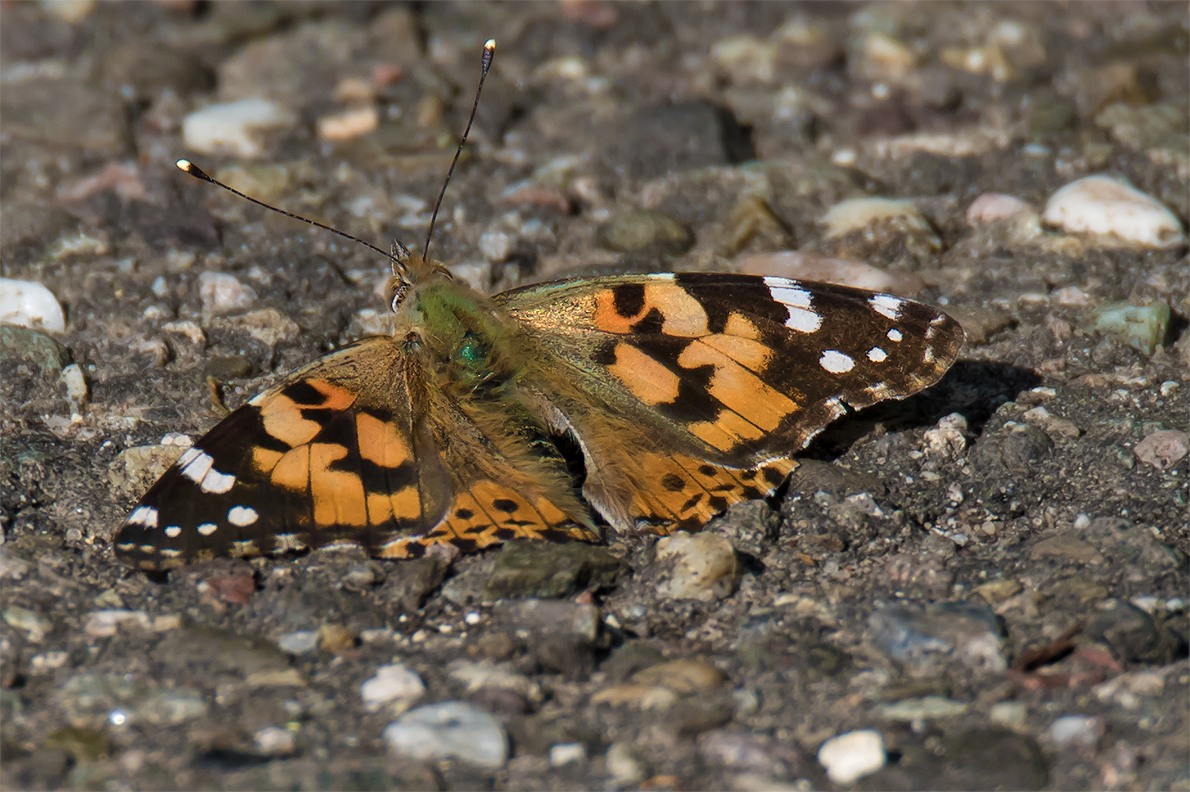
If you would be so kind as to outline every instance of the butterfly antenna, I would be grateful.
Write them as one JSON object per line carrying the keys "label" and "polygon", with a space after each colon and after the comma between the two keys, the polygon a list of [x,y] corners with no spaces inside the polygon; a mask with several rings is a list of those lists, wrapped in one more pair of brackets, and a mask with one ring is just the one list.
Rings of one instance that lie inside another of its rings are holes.
{"label": "butterfly antenna", "polygon": [[496,44],[494,39],[490,39],[484,44],[482,59],[481,72],[469,118],[460,141],[455,152],[433,210],[423,249],[423,258],[428,260],[428,253],[437,217],[449,182],[462,152],[476,115],[481,92],[492,63]]}
{"label": "butterfly antenna", "polygon": [[410,250],[400,242],[394,242],[394,251],[387,252],[364,240],[330,226],[271,205],[247,195],[212,177],[187,159],[178,159],[175,164],[181,171],[198,179],[215,185],[245,200],[280,214],[306,223],[362,245],[380,254],[392,262],[409,258]]}

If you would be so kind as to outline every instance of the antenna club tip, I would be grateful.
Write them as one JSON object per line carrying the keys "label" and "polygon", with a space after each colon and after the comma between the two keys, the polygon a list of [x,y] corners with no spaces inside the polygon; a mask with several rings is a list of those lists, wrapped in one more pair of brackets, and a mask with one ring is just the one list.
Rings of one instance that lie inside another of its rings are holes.
{"label": "antenna club tip", "polygon": [[493,38],[487,40],[484,45],[484,50],[490,52],[495,50],[496,44],[496,40]]}
{"label": "antenna club tip", "polygon": [[183,159],[179,159],[175,162],[175,166],[180,170],[184,172],[190,172],[193,168],[193,164],[187,159],[181,158]]}

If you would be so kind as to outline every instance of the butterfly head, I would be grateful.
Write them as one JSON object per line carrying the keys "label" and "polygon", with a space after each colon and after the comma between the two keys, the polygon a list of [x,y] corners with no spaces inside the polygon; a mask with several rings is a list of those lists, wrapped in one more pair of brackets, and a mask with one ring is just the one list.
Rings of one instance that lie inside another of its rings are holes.
{"label": "butterfly head", "polygon": [[396,313],[413,288],[436,279],[453,280],[453,276],[445,266],[409,249],[397,242],[389,255],[393,273],[386,284],[385,295],[391,310]]}

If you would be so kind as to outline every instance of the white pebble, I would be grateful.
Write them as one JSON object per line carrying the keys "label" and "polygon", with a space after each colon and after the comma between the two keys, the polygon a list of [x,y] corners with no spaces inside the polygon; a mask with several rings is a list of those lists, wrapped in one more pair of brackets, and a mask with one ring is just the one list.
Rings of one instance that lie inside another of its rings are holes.
{"label": "white pebble", "polygon": [[691,599],[710,601],[724,598],[734,591],[738,575],[738,564],[733,547],[724,537],[706,532],[697,534],[677,533],[659,540],[656,549],[656,560],[664,571],[662,580],[657,587],[657,594],[664,599]]}
{"label": "white pebble", "polygon": [[361,684],[360,692],[366,709],[373,712],[392,702],[408,705],[425,693],[425,685],[418,675],[401,664],[393,664],[379,667],[375,675]]}
{"label": "white pebble", "polygon": [[513,251],[514,241],[513,237],[506,232],[498,230],[488,230],[481,235],[479,241],[479,248],[488,261],[498,263],[506,261]]}
{"label": "white pebble", "polygon": [[391,752],[420,760],[453,759],[492,769],[503,767],[508,757],[508,740],[503,728],[497,719],[489,713],[470,704],[459,701],[450,701],[421,707],[407,712],[384,729],[383,737]]}
{"label": "white pebble", "polygon": [[859,779],[875,772],[885,766],[887,759],[882,733],[875,730],[858,730],[839,735],[824,742],[818,751],[817,758],[826,770],[830,779],[837,784],[850,784]]}
{"label": "white pebble", "polygon": [[122,609],[110,609],[89,612],[84,623],[84,632],[91,637],[112,637],[124,626],[130,626],[148,629],[151,624],[149,617],[144,611],[137,611]]}
{"label": "white pebble", "polygon": [[64,315],[60,304],[47,287],[37,282],[0,278],[0,322],[18,325],[24,327],[52,332],[63,332],[65,328]]}
{"label": "white pebble", "polygon": [[257,748],[260,753],[267,756],[281,756],[292,754],[296,748],[296,735],[290,730],[275,726],[267,726],[257,731],[254,735],[254,739]]}
{"label": "white pebble", "polygon": [[1105,243],[1127,247],[1150,248],[1165,248],[1178,246],[1186,240],[1180,219],[1161,203],[1122,180],[1104,176],[1089,176],[1066,185],[1051,196],[1043,213],[1043,221],[1068,233],[1093,234]]}
{"label": "white pebble", "polygon": [[306,654],[316,650],[319,642],[318,632],[312,630],[291,632],[281,637],[277,642],[282,651],[294,655]]}
{"label": "white pebble", "polygon": [[550,747],[549,752],[549,762],[552,767],[558,767],[577,762],[584,761],[587,757],[587,752],[584,743],[566,743],[556,744]]}
{"label": "white pebble", "polygon": [[79,407],[87,402],[88,395],[88,388],[84,374],[79,364],[72,364],[65,367],[60,374],[60,379],[65,386],[69,400]]}
{"label": "white pebble", "polygon": [[1068,715],[1057,718],[1051,725],[1047,734],[1057,747],[1082,746],[1090,746],[1095,745],[1103,733],[1104,725],[1101,718],[1091,716],[1075,715]]}
{"label": "white pebble", "polygon": [[826,236],[833,239],[841,237],[853,231],[861,230],[878,223],[889,221],[897,221],[906,231],[926,231],[930,228],[912,201],[873,197],[864,197],[845,200],[832,206],[819,222],[826,227]]}
{"label": "white pebble", "polygon": [[256,299],[257,295],[251,287],[243,285],[239,280],[230,274],[213,272],[202,272],[198,278],[200,298],[204,315],[216,315],[244,309],[250,307]]}
{"label": "white pebble", "polygon": [[243,157],[260,157],[265,151],[256,134],[262,130],[289,126],[297,122],[296,116],[287,108],[269,100],[254,98],[217,105],[213,105],[190,114],[183,120],[182,129],[184,145],[191,150],[206,154],[226,152]]}
{"label": "white pebble", "polygon": [[633,747],[627,742],[616,742],[609,747],[605,755],[605,766],[612,780],[618,784],[625,785],[634,785],[645,779],[649,770],[635,754]]}

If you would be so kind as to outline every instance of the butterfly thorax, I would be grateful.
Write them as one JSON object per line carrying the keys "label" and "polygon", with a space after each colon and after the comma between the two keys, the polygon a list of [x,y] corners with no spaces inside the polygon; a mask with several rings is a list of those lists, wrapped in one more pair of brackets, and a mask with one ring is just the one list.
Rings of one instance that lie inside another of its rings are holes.
{"label": "butterfly thorax", "polygon": [[517,336],[517,326],[490,300],[465,284],[447,277],[434,275],[427,281],[413,287],[396,308],[397,320],[394,337],[413,355],[422,362],[426,376],[437,390],[457,401],[483,400],[504,397],[518,373],[523,370],[523,343]]}

